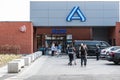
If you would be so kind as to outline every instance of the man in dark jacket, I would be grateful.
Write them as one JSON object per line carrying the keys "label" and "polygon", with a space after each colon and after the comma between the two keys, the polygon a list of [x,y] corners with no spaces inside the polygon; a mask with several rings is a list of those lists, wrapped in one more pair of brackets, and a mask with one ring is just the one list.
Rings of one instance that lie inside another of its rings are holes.
{"label": "man in dark jacket", "polygon": [[87,49],[86,45],[85,45],[82,43],[81,43],[80,47],[79,51],[80,49],[81,61],[81,68],[83,66],[83,62],[85,67],[87,64]]}
{"label": "man in dark jacket", "polygon": [[74,49],[72,44],[68,47],[68,51],[69,61],[68,65],[72,65],[73,58],[74,56],[73,57],[74,53]]}

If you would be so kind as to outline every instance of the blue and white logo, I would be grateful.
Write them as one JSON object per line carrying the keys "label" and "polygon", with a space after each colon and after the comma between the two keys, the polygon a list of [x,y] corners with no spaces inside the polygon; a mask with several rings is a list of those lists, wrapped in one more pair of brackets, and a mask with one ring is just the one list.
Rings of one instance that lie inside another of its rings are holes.
{"label": "blue and white logo", "polygon": [[[69,21],[76,20],[80,20],[81,22],[85,22],[86,20],[86,18],[81,11],[78,6],[75,6],[69,14],[66,19],[66,21],[71,22]],[[77,15],[77,16],[76,17],[76,15]]]}

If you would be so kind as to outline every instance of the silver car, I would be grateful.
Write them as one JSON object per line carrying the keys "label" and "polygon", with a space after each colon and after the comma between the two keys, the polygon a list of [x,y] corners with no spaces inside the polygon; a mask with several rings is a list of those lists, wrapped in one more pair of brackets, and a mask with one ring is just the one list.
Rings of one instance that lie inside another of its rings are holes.
{"label": "silver car", "polygon": [[119,64],[120,62],[120,49],[116,49],[118,50],[111,51],[111,52],[107,54],[106,59],[109,61],[111,61],[115,63],[115,64]]}
{"label": "silver car", "polygon": [[105,59],[106,55],[106,54],[110,53],[112,51],[116,51],[114,50],[120,49],[120,46],[112,46],[101,50],[100,57],[104,57]]}

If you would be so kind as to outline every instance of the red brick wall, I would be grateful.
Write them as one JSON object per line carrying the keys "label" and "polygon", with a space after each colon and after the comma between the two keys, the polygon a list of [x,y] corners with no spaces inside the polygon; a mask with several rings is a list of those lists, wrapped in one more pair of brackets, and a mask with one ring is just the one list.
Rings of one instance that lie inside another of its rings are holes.
{"label": "red brick wall", "polygon": [[115,39],[115,27],[111,27],[113,28],[109,28],[109,38],[111,39]]}
{"label": "red brick wall", "polygon": [[73,38],[73,40],[88,40],[92,39],[92,28],[85,27],[83,28],[73,27],[71,28],[67,28],[67,34],[72,34]]}
{"label": "red brick wall", "polygon": [[[21,48],[20,53],[24,53],[22,54],[27,53],[32,53],[33,51],[33,27],[31,22],[0,22],[0,45],[10,44],[11,45],[19,45]],[[26,27],[26,32],[21,32],[20,30],[21,25],[22,26],[25,25]]]}
{"label": "red brick wall", "polygon": [[114,45],[112,46],[116,45],[115,36],[115,27],[111,27],[110,29],[109,27],[109,34],[108,34],[110,45]]}
{"label": "red brick wall", "polygon": [[115,31],[116,42],[117,43],[115,44],[120,46],[120,22],[117,22],[116,24]]}

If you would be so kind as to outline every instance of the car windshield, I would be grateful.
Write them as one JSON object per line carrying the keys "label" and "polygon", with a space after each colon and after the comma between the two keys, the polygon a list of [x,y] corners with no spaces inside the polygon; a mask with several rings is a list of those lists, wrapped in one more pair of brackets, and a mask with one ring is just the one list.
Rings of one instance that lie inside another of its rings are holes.
{"label": "car windshield", "polygon": [[115,50],[120,49],[120,46],[114,46],[109,50],[113,50],[111,51]]}
{"label": "car windshield", "polygon": [[116,50],[114,51],[119,53],[120,51],[120,49],[116,49],[118,50]]}
{"label": "car windshield", "polygon": [[117,51],[120,53],[120,50]]}
{"label": "car windshield", "polygon": [[94,45],[87,45],[87,48],[90,49],[96,49],[96,46]]}
{"label": "car windshield", "polygon": [[111,49],[111,50],[115,50],[118,49],[114,47],[112,48]]}
{"label": "car windshield", "polygon": [[90,46],[91,44],[91,46],[93,45],[96,46],[94,45],[98,45],[102,48],[101,49],[108,47],[110,47],[110,46],[107,42],[103,41],[81,41],[77,40],[79,41],[75,41],[74,45],[77,46],[75,45],[80,45],[82,43]]}
{"label": "car windshield", "polygon": [[104,49],[111,49],[109,48],[113,49],[113,47],[111,48],[112,47],[108,47]]}

